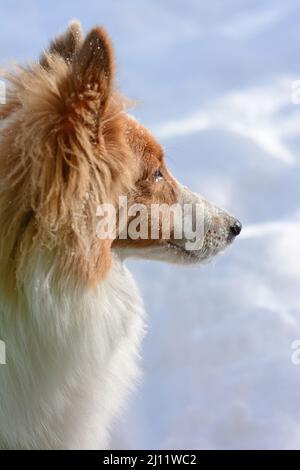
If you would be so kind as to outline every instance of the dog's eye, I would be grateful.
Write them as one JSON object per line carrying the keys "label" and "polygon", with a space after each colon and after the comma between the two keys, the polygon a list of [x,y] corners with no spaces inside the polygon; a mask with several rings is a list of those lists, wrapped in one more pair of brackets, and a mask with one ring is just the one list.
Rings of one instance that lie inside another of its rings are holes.
{"label": "dog's eye", "polygon": [[164,178],[160,170],[156,170],[154,174],[154,178],[155,182],[159,182],[163,180]]}

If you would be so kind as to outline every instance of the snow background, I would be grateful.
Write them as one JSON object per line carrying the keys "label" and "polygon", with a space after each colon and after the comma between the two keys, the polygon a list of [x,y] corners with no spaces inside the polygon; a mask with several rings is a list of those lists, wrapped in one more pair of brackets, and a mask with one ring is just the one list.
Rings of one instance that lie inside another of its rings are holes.
{"label": "snow background", "polygon": [[0,0],[0,56],[2,65],[13,59],[22,62],[37,56],[50,37],[64,29],[70,18],[79,18],[86,30],[95,24],[104,24],[113,39],[117,53],[120,85],[123,91],[140,102],[135,112],[136,117],[152,129],[165,147],[169,166],[178,179],[230,211],[243,222],[244,231],[232,248],[210,265],[198,268],[185,268],[145,262],[131,262],[130,266],[140,286],[149,316],[149,326],[143,349],[144,381],[130,402],[129,409],[114,435],[114,447],[129,448],[275,449],[300,448],[300,367],[291,362],[292,342],[300,337],[300,153],[300,105],[291,104],[292,82],[300,78],[299,28],[300,16],[300,0],[142,0],[28,1]]}

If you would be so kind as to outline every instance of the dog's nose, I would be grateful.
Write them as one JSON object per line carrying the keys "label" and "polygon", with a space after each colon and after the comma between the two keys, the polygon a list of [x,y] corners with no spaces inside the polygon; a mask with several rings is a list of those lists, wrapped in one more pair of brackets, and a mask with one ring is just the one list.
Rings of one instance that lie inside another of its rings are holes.
{"label": "dog's nose", "polygon": [[232,224],[230,227],[230,230],[232,234],[234,237],[239,235],[240,234],[242,229],[242,225],[239,220],[236,219]]}

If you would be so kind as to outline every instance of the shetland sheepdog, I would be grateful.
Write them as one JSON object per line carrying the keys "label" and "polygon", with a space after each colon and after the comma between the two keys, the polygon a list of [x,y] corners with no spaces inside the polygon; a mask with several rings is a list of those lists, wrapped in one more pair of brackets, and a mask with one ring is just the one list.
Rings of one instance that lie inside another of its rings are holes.
{"label": "shetland sheepdog", "polygon": [[[93,28],[84,38],[79,22],[70,23],[66,32],[53,40],[37,61],[28,66],[2,72],[7,88],[5,104],[0,106],[0,340],[5,346],[6,364],[0,366],[0,449],[104,449],[109,447],[110,430],[139,376],[139,347],[144,334],[145,313],[135,282],[124,264],[127,257],[134,257],[186,264],[202,263],[225,249],[242,230],[238,220],[180,184],[167,169],[162,148],[149,131],[129,114],[129,101],[116,90],[114,56],[110,39],[102,27]],[[108,216],[107,207],[116,211]],[[163,206],[166,210],[153,211]],[[168,231],[163,227],[168,222]]]}

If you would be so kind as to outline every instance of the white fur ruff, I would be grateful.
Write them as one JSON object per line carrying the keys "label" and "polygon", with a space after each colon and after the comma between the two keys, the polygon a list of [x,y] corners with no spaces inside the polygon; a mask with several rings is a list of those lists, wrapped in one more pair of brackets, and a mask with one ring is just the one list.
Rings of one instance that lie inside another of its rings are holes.
{"label": "white fur ruff", "polygon": [[27,270],[26,278],[22,280],[23,286],[19,306],[12,307],[10,301],[1,294],[0,338],[6,342],[7,364],[0,367],[0,448],[41,449],[92,449],[107,448],[109,431],[121,408],[128,391],[136,384],[139,374],[139,347],[144,331],[144,310],[133,279],[118,257],[114,255],[113,265],[106,279],[93,291],[71,285],[60,286],[59,271],[55,262],[50,263],[42,253]]}

